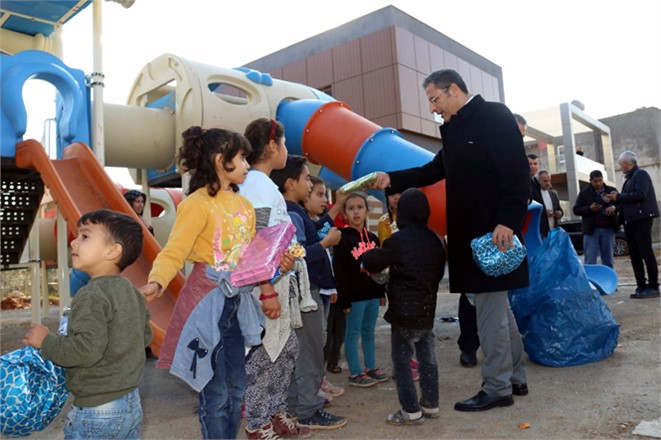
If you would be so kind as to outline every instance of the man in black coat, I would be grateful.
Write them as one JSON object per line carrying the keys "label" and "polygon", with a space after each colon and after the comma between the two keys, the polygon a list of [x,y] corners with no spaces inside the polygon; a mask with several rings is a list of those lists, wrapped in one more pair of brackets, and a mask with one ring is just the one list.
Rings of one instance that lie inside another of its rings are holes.
{"label": "man in black coat", "polygon": [[[625,151],[619,155],[619,167],[625,174],[625,180],[621,193],[613,192],[603,198],[605,202],[613,201],[617,203],[624,216],[624,230],[629,249],[630,258],[637,285],[635,292],[630,297],[636,299],[655,298],[660,297],[658,277],[658,264],[653,250],[651,232],[654,217],[658,217],[659,213],[653,183],[648,173],[637,166],[637,158],[634,152]],[[647,282],[645,276],[645,266],[647,270]]]}
{"label": "man in black coat", "polygon": [[613,259],[615,234],[619,227],[616,220],[617,210],[614,202],[603,202],[603,194],[608,194],[618,191],[613,187],[605,185],[602,174],[600,170],[593,170],[589,176],[591,184],[579,192],[572,213],[582,217],[582,225],[581,229],[583,236],[584,264],[596,264],[598,255],[603,265],[613,268]]}
{"label": "man in black coat", "polygon": [[514,317],[509,306],[508,290],[529,286],[527,259],[511,273],[497,277],[491,277],[482,272],[473,260],[470,241],[491,231],[494,244],[503,252],[512,247],[515,234],[523,242],[522,230],[527,210],[527,202],[530,195],[530,175],[522,138],[512,113],[501,103],[487,102],[480,96],[470,95],[461,76],[455,70],[445,69],[430,74],[422,84],[428,99],[430,111],[439,114],[445,122],[440,128],[443,147],[429,163],[420,167],[388,173],[379,173],[374,187],[400,193],[410,187],[422,187],[446,179],[447,232],[450,291],[456,293],[466,292],[476,307],[479,337],[484,357],[482,368],[483,382],[482,389],[473,397],[455,404],[455,409],[461,411],[480,411],[513,404],[512,395],[524,395],[528,393],[523,346]]}

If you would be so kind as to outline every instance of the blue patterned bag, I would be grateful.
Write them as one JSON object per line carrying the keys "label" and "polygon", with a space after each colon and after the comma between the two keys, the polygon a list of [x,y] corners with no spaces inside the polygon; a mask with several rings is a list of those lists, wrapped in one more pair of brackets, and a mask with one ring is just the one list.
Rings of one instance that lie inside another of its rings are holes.
{"label": "blue patterned bag", "polygon": [[488,233],[480,237],[476,238],[471,241],[471,247],[474,261],[483,272],[489,276],[496,277],[508,274],[515,270],[526,257],[526,249],[515,234],[513,238],[513,247],[502,253],[492,242],[492,233]]}
{"label": "blue patterned bag", "polygon": [[5,354],[0,357],[0,384],[2,391],[0,406],[0,430],[3,435],[11,437],[26,436],[33,432],[42,430],[51,423],[60,412],[66,401],[68,394],[65,384],[65,369],[55,365],[50,361],[43,358],[39,350],[29,346],[25,346],[20,349]]}

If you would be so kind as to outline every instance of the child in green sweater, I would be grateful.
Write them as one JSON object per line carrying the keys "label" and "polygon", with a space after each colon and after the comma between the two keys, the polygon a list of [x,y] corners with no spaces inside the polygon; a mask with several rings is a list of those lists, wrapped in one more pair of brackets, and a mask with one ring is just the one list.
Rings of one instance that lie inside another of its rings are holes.
{"label": "child in green sweater", "polygon": [[71,244],[73,267],[89,274],[92,279],[74,297],[68,321],[66,336],[51,334],[46,326],[32,324],[22,343],[41,349],[43,356],[66,369],[66,385],[74,397],[73,407],[68,414],[64,429],[64,439],[81,438],[116,438],[139,439],[142,411],[138,387],[142,379],[145,361],[145,349],[152,337],[145,297],[120,273],[141,255],[143,239],[142,228],[134,219],[124,214],[108,210],[98,210],[83,215],[78,222],[78,234]]}

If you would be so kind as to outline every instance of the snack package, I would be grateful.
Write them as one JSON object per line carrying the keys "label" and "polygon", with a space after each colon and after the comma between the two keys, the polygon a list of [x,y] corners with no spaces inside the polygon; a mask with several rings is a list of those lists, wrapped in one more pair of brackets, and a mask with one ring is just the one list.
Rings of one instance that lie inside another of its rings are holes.
{"label": "snack package", "polygon": [[363,190],[368,187],[372,185],[377,179],[377,173],[373,172],[362,177],[358,179],[347,183],[340,187],[339,190],[345,194]]}
{"label": "snack package", "polygon": [[68,394],[65,383],[65,370],[42,357],[40,350],[29,346],[25,346],[17,350],[5,354],[0,357],[0,386],[2,390],[2,395],[0,407],[0,432],[6,437],[21,437],[46,428],[57,416],[65,404]]}
{"label": "snack package", "polygon": [[502,253],[492,242],[492,233],[488,233],[480,237],[473,239],[471,243],[473,258],[480,269],[488,276],[496,277],[508,274],[517,269],[526,256],[526,248],[515,235],[513,239],[513,247]]}
{"label": "snack package", "polygon": [[295,233],[295,225],[285,222],[259,230],[245,249],[241,258],[230,275],[230,281],[237,287],[253,284],[272,279],[275,275],[280,266],[282,253],[289,248],[292,239]]}

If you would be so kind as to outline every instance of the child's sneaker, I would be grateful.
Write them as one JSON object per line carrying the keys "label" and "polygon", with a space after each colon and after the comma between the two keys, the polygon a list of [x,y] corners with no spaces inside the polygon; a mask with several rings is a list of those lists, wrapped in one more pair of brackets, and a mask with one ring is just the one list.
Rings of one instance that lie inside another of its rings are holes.
{"label": "child's sneaker", "polygon": [[285,437],[293,437],[303,439],[311,436],[311,430],[306,427],[301,427],[297,426],[296,419],[287,413],[281,413],[272,417],[271,422],[273,429],[277,435]]}
{"label": "child's sneaker", "polygon": [[417,418],[410,418],[409,414],[401,410],[399,410],[394,413],[389,415],[387,418],[387,423],[394,425],[415,425],[423,423],[425,418],[421,415]]}
{"label": "child's sneaker", "polygon": [[278,440],[282,439],[273,429],[271,422],[268,422],[260,428],[253,430],[251,430],[246,427],[245,431],[248,439],[253,440]]}
{"label": "child's sneaker", "polygon": [[328,430],[341,428],[347,424],[347,418],[340,416],[335,416],[321,409],[315,412],[312,417],[305,419],[299,419],[297,422],[298,426],[311,429]]}
{"label": "child's sneaker", "polygon": [[365,374],[360,374],[355,376],[349,376],[348,381],[351,386],[360,387],[370,387],[375,385],[379,382]]}
{"label": "child's sneaker", "polygon": [[421,406],[422,416],[425,418],[436,418],[440,417],[440,411],[438,407],[433,408],[429,408],[422,405]]}
{"label": "child's sneaker", "polygon": [[385,382],[389,380],[388,375],[386,374],[381,370],[377,368],[372,368],[374,369],[365,370],[364,373],[366,375],[378,382]]}
{"label": "child's sneaker", "polygon": [[325,393],[330,395],[333,397],[337,397],[343,395],[345,392],[344,388],[339,387],[335,386],[331,383],[325,378],[324,378],[321,384],[321,390]]}

